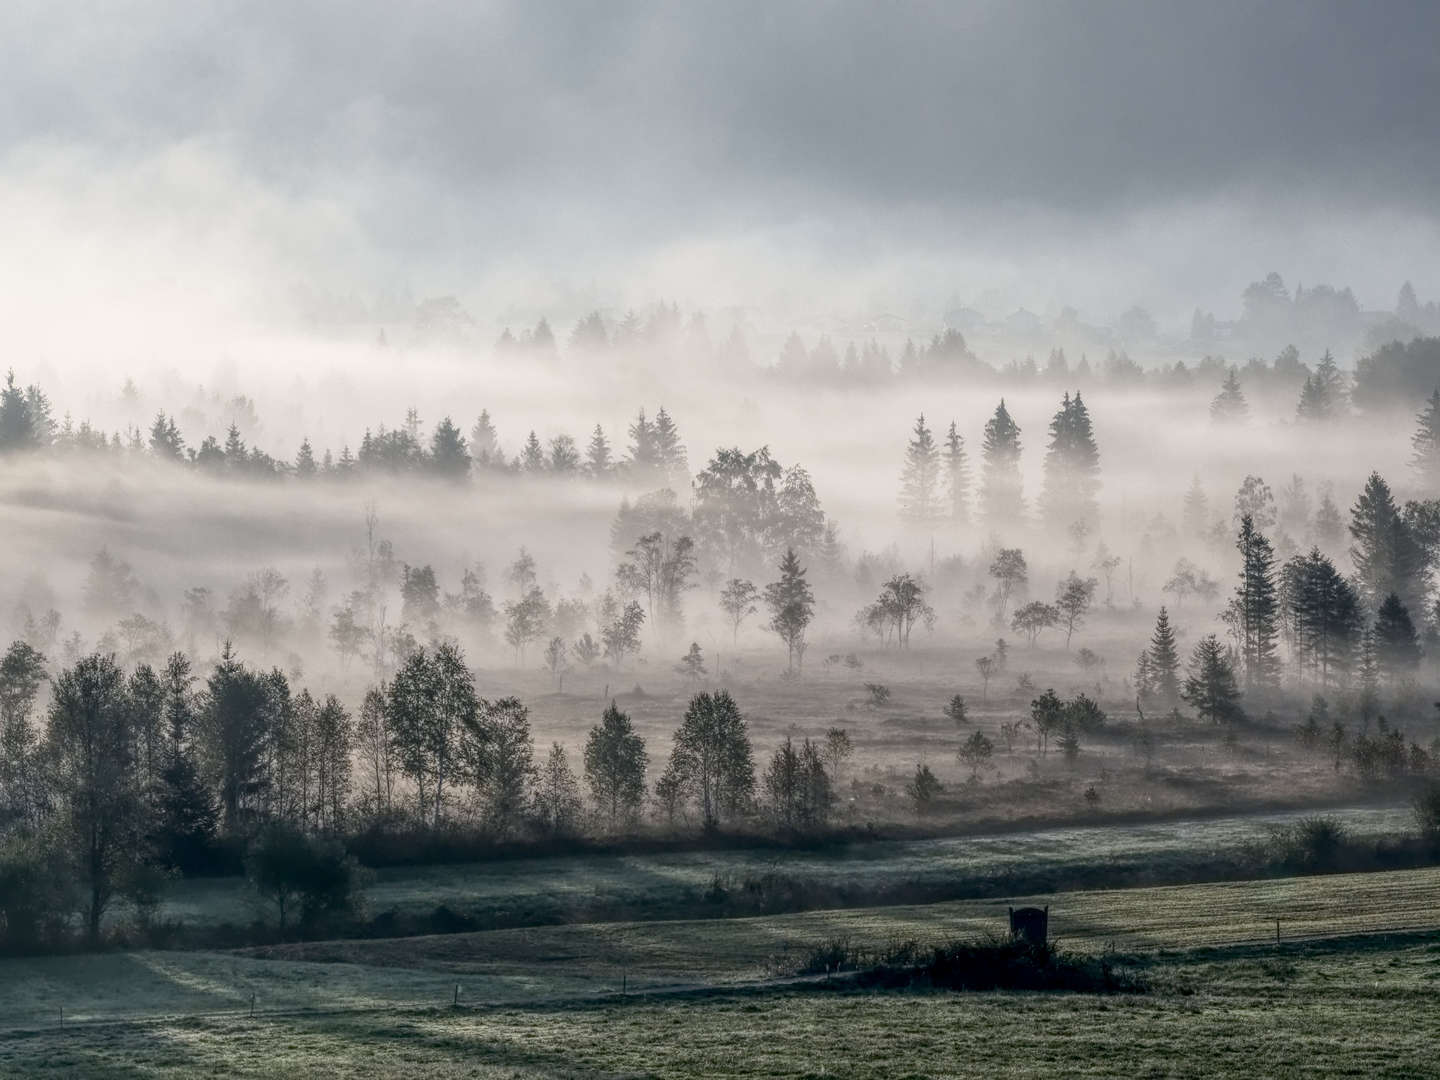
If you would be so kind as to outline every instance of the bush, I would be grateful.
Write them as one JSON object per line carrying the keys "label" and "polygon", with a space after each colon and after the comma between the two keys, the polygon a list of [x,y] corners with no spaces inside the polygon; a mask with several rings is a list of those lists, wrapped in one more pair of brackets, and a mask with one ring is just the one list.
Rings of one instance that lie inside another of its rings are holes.
{"label": "bush", "polygon": [[1336,868],[1346,847],[1347,838],[1344,826],[1335,818],[1320,816],[1307,816],[1291,825],[1278,828],[1275,833],[1280,855],[1285,863],[1304,872],[1328,871]]}
{"label": "bush", "polygon": [[46,842],[43,836],[13,835],[0,843],[0,950],[12,953],[26,953],[59,946],[67,936],[71,917],[78,908],[72,878],[56,844]]}
{"label": "bush", "polygon": [[247,876],[256,892],[274,907],[280,931],[284,930],[291,915],[298,911],[302,925],[312,925],[327,917],[351,913],[359,903],[363,872],[355,859],[347,855],[339,841],[308,836],[291,827],[276,825],[263,832],[252,847],[246,864]]}
{"label": "bush", "polygon": [[914,940],[898,942],[872,953],[853,947],[847,937],[824,941],[809,950],[795,968],[794,975],[858,972],[861,984],[881,986],[928,986],[940,989],[973,991],[1014,990],[1087,992],[1091,993],[1142,992],[1147,986],[1137,974],[1117,970],[1116,960],[1109,955],[1093,956],[1064,952],[1051,945],[1036,945],[1010,938],[989,938],[953,941],[944,945],[926,948]]}

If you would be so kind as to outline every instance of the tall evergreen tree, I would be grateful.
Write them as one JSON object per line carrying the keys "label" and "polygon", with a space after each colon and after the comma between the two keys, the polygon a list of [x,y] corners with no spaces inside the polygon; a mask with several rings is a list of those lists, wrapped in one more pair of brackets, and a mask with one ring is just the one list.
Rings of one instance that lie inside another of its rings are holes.
{"label": "tall evergreen tree", "polygon": [[682,485],[688,476],[688,463],[686,450],[680,439],[677,427],[665,408],[661,406],[656,415],[653,426],[655,453],[658,467],[668,483],[674,486]]}
{"label": "tall evergreen tree", "polygon": [[946,437],[944,458],[950,518],[957,524],[966,524],[969,516],[969,499],[970,471],[963,438],[958,432],[955,422],[951,420]]}
{"label": "tall evergreen tree", "polygon": [[1053,528],[1064,528],[1078,521],[1092,526],[1098,517],[1099,456],[1088,411],[1078,390],[1072,399],[1068,391],[1050,425],[1050,440],[1044,462],[1044,479],[1042,493],[1042,509],[1047,523]]}
{"label": "tall evergreen tree", "polygon": [[1417,420],[1417,429],[1412,438],[1413,455],[1411,463],[1419,482],[1427,495],[1433,496],[1440,493],[1440,387],[1432,392]]}
{"label": "tall evergreen tree", "polygon": [[1417,633],[1411,616],[1398,595],[1390,592],[1381,603],[1374,626],[1374,645],[1375,659],[1379,674],[1393,685],[1409,677],[1419,663],[1419,646]]}
{"label": "tall evergreen tree", "polygon": [[1373,610],[1377,610],[1388,594],[1395,593],[1408,610],[1421,610],[1426,589],[1426,560],[1424,550],[1394,499],[1388,484],[1373,471],[1352,509],[1349,529],[1353,542],[1350,553],[1364,598]]}
{"label": "tall evergreen tree", "polygon": [[614,465],[611,447],[601,426],[596,424],[587,447],[585,469],[590,478],[598,480],[606,479],[613,473]]}
{"label": "tall evergreen tree", "polygon": [[806,648],[806,632],[814,613],[814,594],[805,578],[806,569],[800,566],[799,559],[794,549],[788,549],[780,564],[780,580],[765,586],[764,599],[771,616],[770,627],[787,646],[787,670],[793,673],[798,668],[803,669],[803,659]]}
{"label": "tall evergreen tree", "polygon": [[533,476],[543,474],[547,468],[547,459],[541,443],[535,431],[531,430],[523,446],[519,464],[522,471]]}
{"label": "tall evergreen tree", "polygon": [[1249,407],[1240,385],[1237,371],[1232,367],[1227,373],[1220,392],[1213,400],[1210,406],[1210,414],[1213,422],[1224,424],[1243,423],[1249,416]]}
{"label": "tall evergreen tree", "polygon": [[1148,663],[1145,667],[1149,680],[1149,692],[1164,709],[1174,709],[1178,703],[1180,691],[1179,669],[1180,661],[1176,639],[1166,608],[1162,605],[1158,614],[1147,657]]}
{"label": "tall evergreen tree", "polygon": [[900,496],[900,510],[902,518],[915,525],[927,526],[943,518],[943,510],[938,491],[940,468],[940,452],[922,413],[915,423],[912,438],[907,446]]}
{"label": "tall evergreen tree", "polygon": [[1364,623],[1359,596],[1330,560],[1316,547],[1306,555],[1296,557],[1286,566],[1288,619],[1294,636],[1295,654],[1302,670],[1310,670],[1324,687],[1345,677],[1352,668]]}
{"label": "tall evergreen tree", "polygon": [[1222,645],[1214,635],[1208,635],[1196,644],[1191,657],[1190,670],[1184,685],[1182,696],[1195,709],[1202,719],[1219,724],[1232,722],[1241,718],[1240,695],[1233,669]]}
{"label": "tall evergreen tree", "polygon": [[1021,450],[1020,430],[1011,417],[1002,398],[992,418],[985,425],[982,449],[982,477],[980,502],[983,519],[992,527],[1012,527],[1020,522],[1024,514],[1023,490],[1019,467]]}
{"label": "tall evergreen tree", "polygon": [[1252,515],[1242,514],[1236,544],[1242,559],[1240,579],[1226,617],[1238,642],[1246,687],[1254,689],[1273,686],[1278,676],[1279,662],[1277,652],[1278,624],[1278,603],[1273,550],[1269,541],[1255,526]]}
{"label": "tall evergreen tree", "polygon": [[436,426],[431,439],[429,462],[433,472],[448,479],[463,479],[468,475],[471,463],[465,438],[458,428],[447,415]]}
{"label": "tall evergreen tree", "polygon": [[484,469],[504,468],[505,462],[504,457],[499,448],[498,435],[488,411],[483,409],[470,433],[469,446],[470,455],[475,466]]}

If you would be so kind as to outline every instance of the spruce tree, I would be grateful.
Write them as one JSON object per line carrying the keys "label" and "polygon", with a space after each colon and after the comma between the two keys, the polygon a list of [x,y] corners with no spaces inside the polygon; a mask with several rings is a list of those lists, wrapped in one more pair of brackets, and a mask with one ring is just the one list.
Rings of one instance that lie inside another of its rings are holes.
{"label": "spruce tree", "polygon": [[523,447],[520,462],[521,469],[526,473],[533,475],[543,474],[547,467],[545,452],[534,430],[531,430]]}
{"label": "spruce tree", "polygon": [[922,413],[913,428],[913,437],[907,446],[900,496],[900,510],[902,518],[913,524],[923,526],[932,524],[942,518],[942,508],[938,493],[940,453]]}
{"label": "spruce tree", "polygon": [[1392,496],[1389,485],[1373,471],[1352,510],[1349,531],[1354,542],[1350,553],[1361,589],[1368,604],[1376,611],[1389,593],[1395,593],[1408,610],[1420,610],[1426,590],[1426,565],[1425,552]]}
{"label": "spruce tree", "polygon": [[1178,703],[1180,690],[1179,673],[1180,663],[1176,639],[1166,608],[1162,605],[1157,618],[1148,653],[1148,670],[1150,694],[1166,709],[1173,709]]}
{"label": "spruce tree", "polygon": [[1286,568],[1288,621],[1293,635],[1295,656],[1302,669],[1311,671],[1323,686],[1347,675],[1352,666],[1364,622],[1359,596],[1330,560],[1315,547],[1308,554],[1292,559]]}
{"label": "spruce tree", "polygon": [[1008,527],[1019,523],[1024,513],[1023,491],[1019,466],[1021,450],[1020,430],[1011,417],[1002,398],[992,418],[985,425],[982,449],[982,479],[980,500],[983,519],[992,527]]}
{"label": "spruce tree", "polygon": [[1063,528],[1076,521],[1093,524],[1098,516],[1096,496],[1099,486],[1099,456],[1088,411],[1078,390],[1073,398],[1067,392],[1050,425],[1050,440],[1044,462],[1043,510],[1047,523],[1053,528]]}
{"label": "spruce tree", "polygon": [[651,482],[661,470],[662,464],[655,426],[646,416],[644,410],[640,409],[634,422],[629,428],[631,443],[628,454],[627,465],[630,471],[645,484]]}
{"label": "spruce tree", "polygon": [[587,447],[585,469],[586,473],[593,479],[605,479],[612,473],[614,466],[611,449],[607,438],[601,426],[596,424]]}
{"label": "spruce tree", "polygon": [[958,432],[953,419],[949,426],[946,438],[945,460],[946,476],[950,506],[949,511],[951,520],[959,524],[967,523],[969,514],[969,487],[970,481],[968,457],[965,451],[963,438]]}
{"label": "spruce tree", "polygon": [[1238,640],[1246,687],[1251,689],[1273,686],[1278,675],[1277,636],[1278,603],[1273,550],[1269,541],[1255,526],[1252,515],[1242,515],[1236,543],[1242,559],[1240,578],[1226,618],[1235,631]]}
{"label": "spruce tree", "polygon": [[1426,405],[1417,420],[1417,429],[1412,439],[1413,454],[1411,463],[1419,482],[1427,495],[1440,494],[1440,388],[1436,388],[1427,400]]}
{"label": "spruce tree", "polygon": [[297,454],[294,469],[296,476],[303,478],[311,478],[317,473],[317,465],[314,455],[313,448],[308,437],[304,438]]}
{"label": "spruce tree", "polygon": [[688,472],[687,454],[672,418],[662,406],[657,413],[654,421],[653,430],[657,466],[671,485],[677,484],[684,480]]}
{"label": "spruce tree", "polygon": [[814,613],[814,594],[805,578],[806,571],[800,564],[796,551],[788,548],[780,564],[781,578],[765,587],[764,598],[771,615],[770,627],[787,646],[788,670],[793,673],[798,666],[802,668],[806,644],[805,635]]}
{"label": "spruce tree", "polygon": [[1413,674],[1419,660],[1419,647],[1418,638],[1413,621],[1406,607],[1395,593],[1389,593],[1381,603],[1374,626],[1374,654],[1378,673],[1393,685]]}
{"label": "spruce tree", "polygon": [[1213,400],[1210,406],[1210,416],[1215,423],[1226,424],[1243,423],[1249,416],[1249,406],[1241,389],[1237,371],[1232,367],[1227,373],[1220,392]]}
{"label": "spruce tree", "polygon": [[1208,635],[1197,644],[1192,652],[1190,668],[1182,693],[1184,700],[1194,707],[1202,719],[1219,724],[1235,721],[1243,715],[1240,706],[1240,694],[1233,669],[1223,647],[1214,635]]}
{"label": "spruce tree", "polygon": [[471,462],[465,438],[458,428],[447,415],[437,424],[432,436],[428,463],[434,473],[448,479],[460,480],[468,476]]}
{"label": "spruce tree", "polygon": [[504,458],[499,449],[498,436],[487,409],[482,411],[470,434],[469,447],[472,459],[476,466],[482,468],[504,468]]}

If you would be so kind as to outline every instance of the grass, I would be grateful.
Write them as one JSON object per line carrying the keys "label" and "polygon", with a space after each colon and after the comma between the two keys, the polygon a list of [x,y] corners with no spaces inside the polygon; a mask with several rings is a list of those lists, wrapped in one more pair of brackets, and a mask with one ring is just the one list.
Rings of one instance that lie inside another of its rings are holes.
{"label": "grass", "polygon": [[[1078,879],[1129,873],[1150,880],[1184,876],[1188,865],[1239,854],[1244,844],[1267,838],[1272,827],[1300,819],[1300,811],[1124,825],[1077,826],[1026,832],[916,840],[863,842],[817,850],[741,850],[680,852],[639,855],[598,854],[381,869],[365,895],[371,914],[390,912],[409,918],[428,916],[440,904],[475,918],[482,925],[535,925],[579,919],[678,916],[705,909],[704,897],[715,881],[734,884],[775,872],[817,894],[857,892],[865,904],[878,902],[879,896],[863,899],[866,891],[890,891],[889,899],[904,899],[905,888],[927,898],[939,893],[950,896],[1072,884]],[[178,883],[167,895],[162,915],[192,927],[250,923],[259,912],[240,879],[197,879]],[[1354,837],[1379,837],[1410,829],[1413,817],[1407,807],[1353,808],[1336,814]]]}
{"label": "grass", "polygon": [[242,1077],[412,1077],[424,1080],[590,1076],[723,1077],[730,1078],[843,1076],[1171,1077],[1344,1075],[1393,1078],[1432,1075],[1440,1021],[1431,1005],[1440,966],[1440,939],[1432,936],[1351,939],[1306,945],[1200,950],[1141,962],[1157,989],[1139,996],[1001,992],[984,994],[811,988],[774,991],[728,991],[675,998],[477,1010],[428,1009],[406,1013],[203,1019],[36,1033],[0,1041],[0,1075],[19,1077],[63,1076],[178,1077],[219,1074]]}
{"label": "grass", "polygon": [[246,1011],[252,992],[261,1011],[410,1006],[449,1003],[459,981],[463,1002],[505,1004],[554,999],[581,1001],[618,990],[623,979],[631,989],[686,986],[731,987],[795,967],[802,956],[819,944],[842,937],[857,947],[880,949],[904,939],[930,944],[1004,930],[1007,904],[1050,904],[1052,937],[1069,949],[1147,951],[1259,945],[1273,941],[1276,916],[1286,941],[1340,934],[1440,930],[1440,869],[1113,891],[721,920],[576,925],[389,940],[300,943],[231,953],[146,951],[0,961],[0,1021],[6,1028],[55,1026],[62,1006],[72,1021]]}

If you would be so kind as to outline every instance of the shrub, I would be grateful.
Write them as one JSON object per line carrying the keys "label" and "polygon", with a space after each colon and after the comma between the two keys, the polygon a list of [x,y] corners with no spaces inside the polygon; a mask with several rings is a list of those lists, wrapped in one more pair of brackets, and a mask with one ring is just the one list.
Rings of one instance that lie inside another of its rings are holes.
{"label": "shrub", "polygon": [[274,907],[280,931],[284,930],[292,914],[298,912],[301,922],[308,925],[327,917],[351,912],[358,904],[363,872],[354,858],[347,855],[339,841],[308,836],[291,827],[276,825],[263,832],[252,847],[246,865],[248,879],[259,896]]}
{"label": "shrub", "polygon": [[41,836],[14,835],[0,842],[0,951],[25,953],[59,945],[66,936],[71,915],[78,909],[71,878],[57,845],[45,842]]}
{"label": "shrub", "polygon": [[883,684],[866,682],[865,686],[870,698],[869,704],[874,707],[882,706],[888,702],[891,693],[889,687]]}
{"label": "shrub", "polygon": [[1426,784],[1413,798],[1412,807],[1422,840],[1434,847],[1440,847],[1440,784],[1432,781]]}

